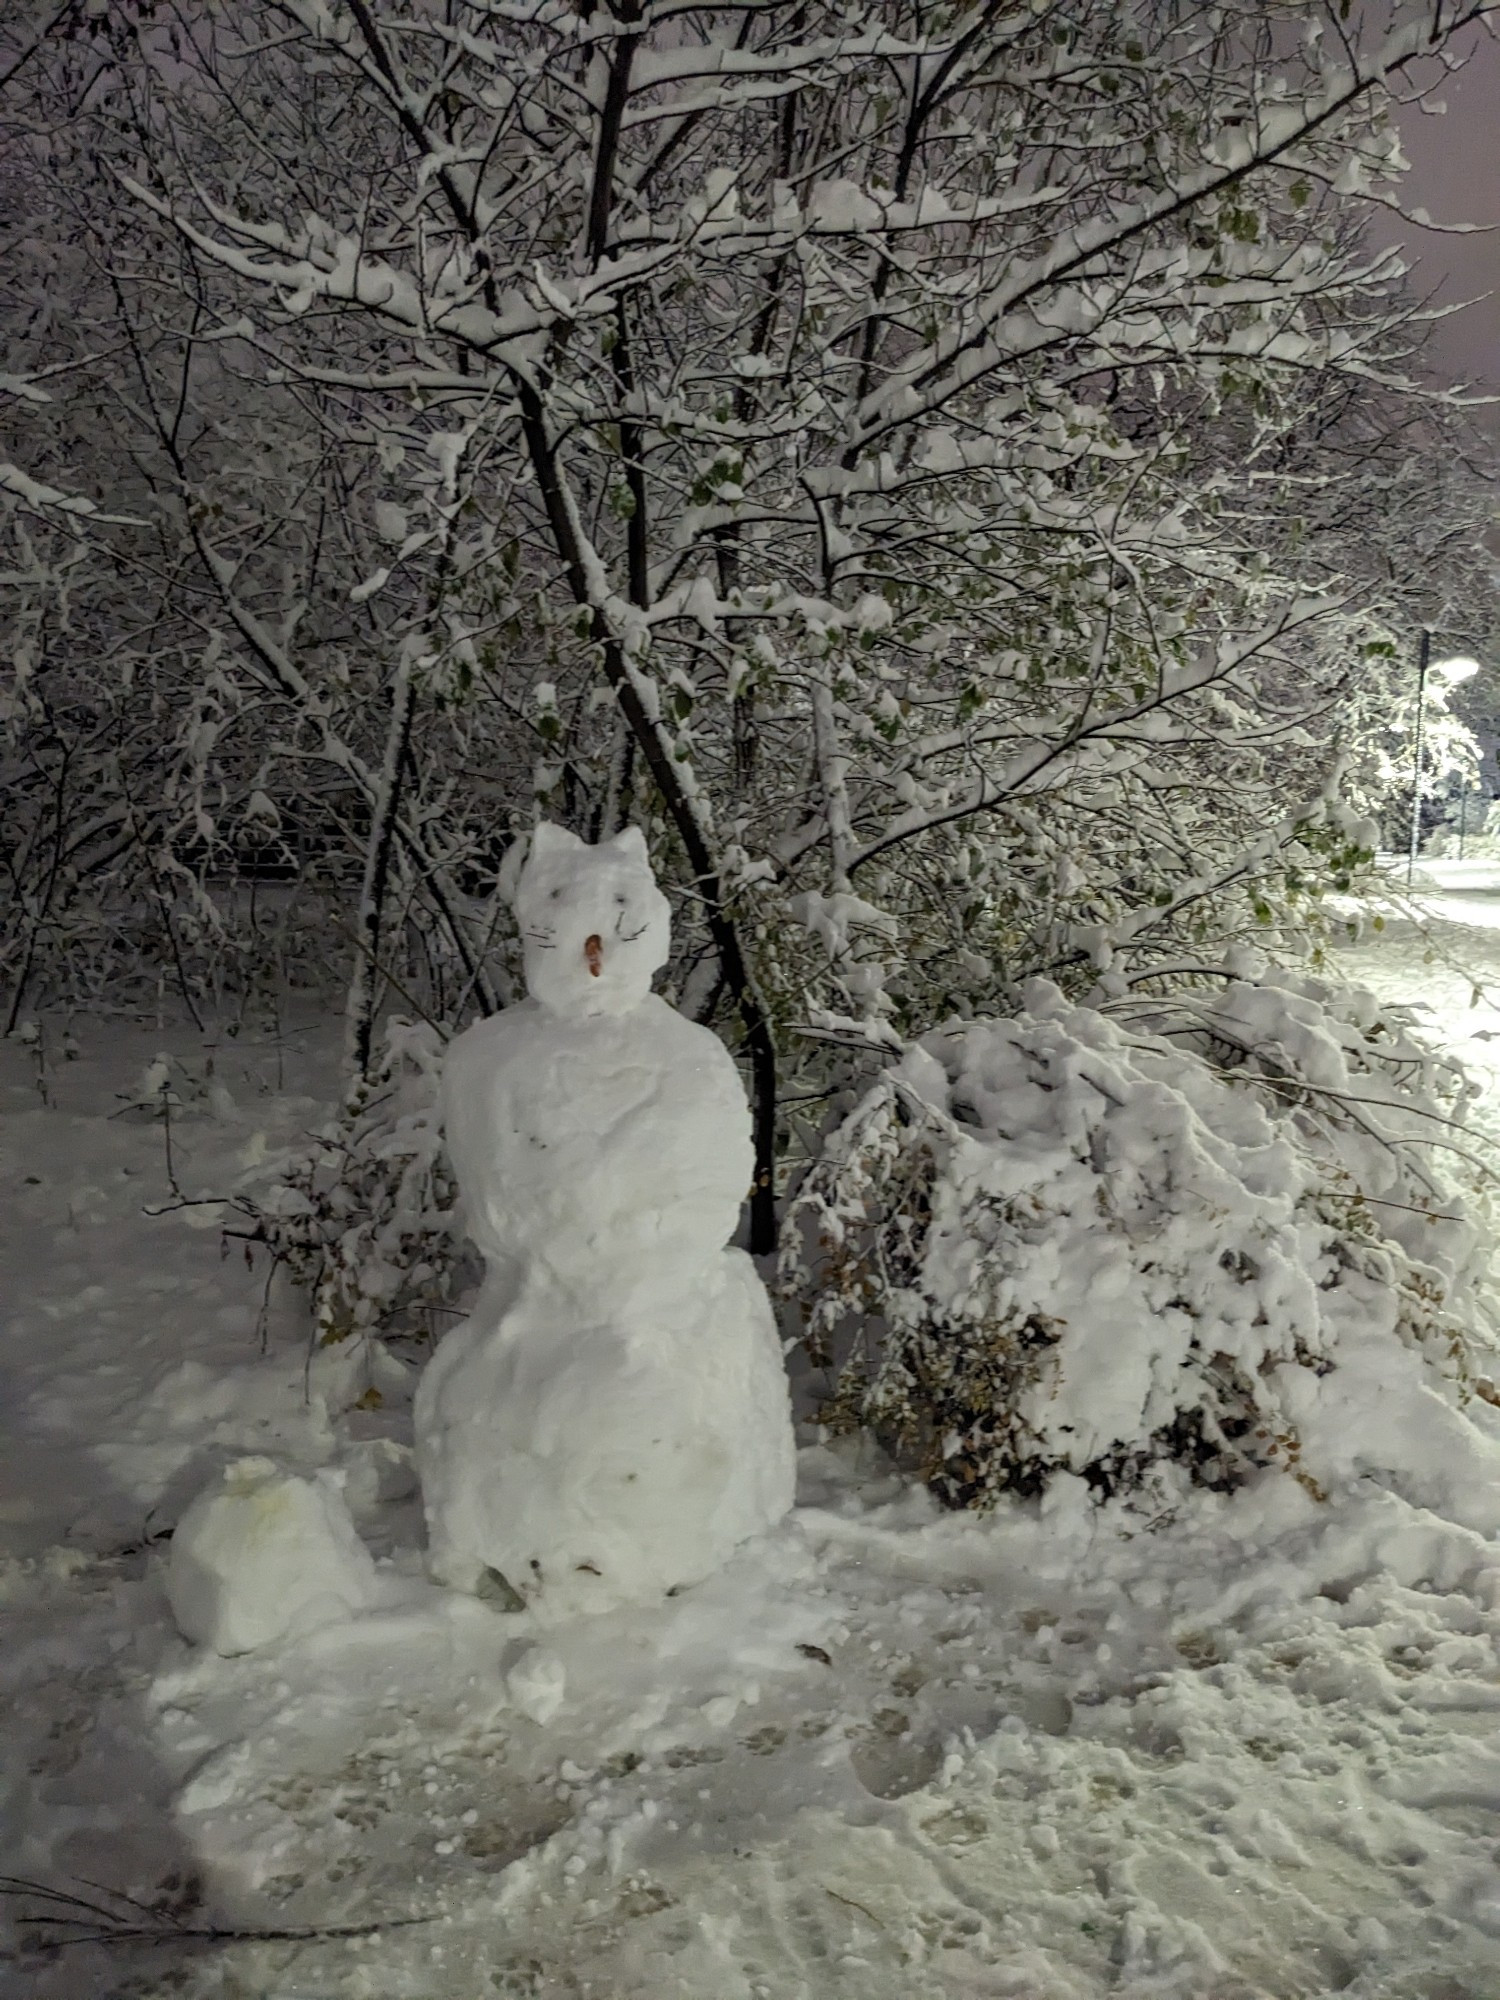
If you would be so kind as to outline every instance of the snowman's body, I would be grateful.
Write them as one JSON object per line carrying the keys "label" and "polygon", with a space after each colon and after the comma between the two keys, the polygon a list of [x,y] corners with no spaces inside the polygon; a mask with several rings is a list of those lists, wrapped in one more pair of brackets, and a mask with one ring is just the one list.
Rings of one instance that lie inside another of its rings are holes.
{"label": "snowman's body", "polygon": [[649,1598],[707,1575],[742,1542],[773,1524],[791,1504],[793,1451],[787,1389],[771,1307],[749,1258],[727,1248],[754,1165],[748,1112],[736,1068],[721,1042],[649,993],[649,978],[665,953],[665,910],[637,834],[595,849],[543,828],[517,894],[533,998],[471,1028],[450,1047],[444,1077],[445,1128],[470,1234],[487,1259],[486,1279],[470,1320],[445,1339],[421,1381],[416,1410],[418,1455],[434,1572],[460,1588],[477,1588],[491,1570],[548,1618]]}

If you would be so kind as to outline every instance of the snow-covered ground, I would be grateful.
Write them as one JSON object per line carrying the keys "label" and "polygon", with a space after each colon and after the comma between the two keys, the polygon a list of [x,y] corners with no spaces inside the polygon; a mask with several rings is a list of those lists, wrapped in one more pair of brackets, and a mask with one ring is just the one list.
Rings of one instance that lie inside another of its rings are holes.
{"label": "snow-covered ground", "polygon": [[[1361,944],[1336,956],[1346,975],[1412,1007],[1430,1042],[1460,1057],[1480,1087],[1471,1123],[1500,1134],[1500,862],[1493,860],[1422,860],[1409,899],[1406,892],[1404,862],[1391,867],[1397,893],[1392,902],[1375,908],[1385,927],[1377,933],[1366,928]],[[1413,907],[1422,914],[1420,925],[1409,914]]]}
{"label": "snow-covered ground", "polygon": [[[287,1930],[385,1924],[372,1936],[78,1945],[49,1959],[15,1945],[0,1969],[5,1996],[373,1996],[596,1995],[601,2000],[1243,1999],[1345,1993],[1362,2000],[1495,2000],[1500,1971],[1500,1547],[1373,1484],[1323,1505],[1281,1476],[1232,1501],[1206,1495],[1175,1525],[1123,1539],[1064,1481],[1047,1504],[980,1520],[944,1516],[852,1447],[806,1446],[796,1514],[715,1578],[658,1606],[547,1629],[426,1585],[398,1452],[410,1418],[391,1368],[376,1408],[365,1358],[308,1353],[295,1299],[264,1298],[264,1268],[221,1254],[215,1207],[173,1207],[162,1124],[130,1101],[161,1048],[179,1058],[170,1165],[182,1195],[218,1194],[317,1119],[331,1085],[331,1029],[206,1041],[149,1025],[78,1022],[75,1061],[53,1025],[43,1063],[15,1041],[0,1047],[0,1550],[0,1806],[5,1870],[63,1888],[99,1883],[196,1924]],[[233,1661],[192,1650],[175,1633],[163,1594],[164,1535],[215,1467],[246,1452],[347,1471],[357,1519],[380,1564],[389,1602],[357,1619]],[[1351,975],[1427,1011],[1431,1036],[1472,1062],[1489,1098],[1479,1116],[1500,1131],[1500,866],[1431,864],[1430,941],[1395,910],[1339,958]]]}

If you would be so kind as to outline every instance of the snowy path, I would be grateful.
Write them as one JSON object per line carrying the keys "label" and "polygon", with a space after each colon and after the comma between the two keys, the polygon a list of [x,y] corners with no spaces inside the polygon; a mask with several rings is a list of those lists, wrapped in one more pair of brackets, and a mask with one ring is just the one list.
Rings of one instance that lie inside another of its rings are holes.
{"label": "snowy path", "polygon": [[[1383,905],[1384,931],[1367,935],[1361,944],[1335,955],[1341,972],[1376,991],[1382,998],[1413,1007],[1429,1042],[1460,1058],[1480,1088],[1472,1121],[1480,1128],[1500,1134],[1500,864],[1493,861],[1433,861],[1424,861],[1415,881],[1413,901],[1423,920],[1420,929],[1401,904]],[[1404,884],[1404,870],[1395,870],[1397,885]]]}
{"label": "snowy path", "polygon": [[[947,1518],[848,1454],[808,1449],[793,1523],[711,1582],[660,1607],[529,1636],[523,1622],[425,1589],[409,1502],[365,1505],[361,1524],[406,1594],[393,1611],[233,1663],[196,1655],[173,1635],[160,1588],[160,1533],[211,1465],[252,1449],[304,1464],[358,1463],[361,1439],[402,1420],[350,1411],[362,1382],[325,1356],[308,1385],[294,1312],[276,1308],[258,1345],[262,1274],[224,1260],[204,1210],[143,1219],[167,1195],[160,1128],[120,1105],[164,1038],[153,1031],[94,1026],[40,1104],[24,1050],[0,1049],[1,1302],[0,1814],[6,1870],[60,1884],[81,1877],[184,1908],[205,1876],[218,1912],[277,1927],[426,1917],[373,1939],[97,1950],[0,1959],[0,1994],[51,2000],[164,1993],[297,2000],[559,1995],[615,2000],[1157,2000],[1281,2000],[1338,1992],[1363,2000],[1496,2000],[1500,1981],[1500,1549],[1377,1488],[1322,1508],[1286,1480],[1234,1505],[1208,1496],[1172,1529],[1122,1542],[1074,1496],[985,1522]],[[1438,958],[1399,920],[1341,961],[1383,993],[1427,1005],[1438,1036],[1496,1078],[1500,1007],[1473,1006],[1458,955],[1500,988],[1500,869],[1469,871],[1432,903]],[[183,1191],[215,1191],[310,1121],[329,1079],[325,1062],[294,1055],[279,1087],[271,1048],[220,1047],[214,1077],[232,1096],[187,1107],[172,1136]],[[553,1715],[539,1696],[561,1667],[565,1695]],[[173,1039],[200,1076],[202,1045]]]}

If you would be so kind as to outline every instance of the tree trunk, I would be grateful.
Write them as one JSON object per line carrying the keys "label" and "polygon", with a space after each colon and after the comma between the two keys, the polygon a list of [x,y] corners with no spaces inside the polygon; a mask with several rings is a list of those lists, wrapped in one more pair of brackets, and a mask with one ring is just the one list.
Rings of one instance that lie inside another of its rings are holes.
{"label": "tree trunk", "polygon": [[368,1073],[372,1048],[380,939],[393,850],[401,782],[415,709],[409,645],[402,646],[392,698],[380,783],[374,798],[355,933],[355,956],[346,1003],[345,1070],[351,1084]]}

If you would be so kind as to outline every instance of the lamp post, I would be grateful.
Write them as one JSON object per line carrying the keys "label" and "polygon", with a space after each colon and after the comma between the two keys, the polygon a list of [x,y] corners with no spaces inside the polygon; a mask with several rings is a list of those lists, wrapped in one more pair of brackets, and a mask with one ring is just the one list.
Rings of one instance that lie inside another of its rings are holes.
{"label": "lamp post", "polygon": [[1425,687],[1430,662],[1431,630],[1424,627],[1421,633],[1419,654],[1413,754],[1413,794],[1406,879],[1408,891],[1412,888],[1414,870],[1420,841],[1421,785]]}
{"label": "lamp post", "polygon": [[[1413,795],[1406,879],[1408,889],[1412,888],[1414,871],[1420,841],[1422,761],[1426,682],[1430,671],[1446,691],[1479,672],[1479,662],[1462,657],[1430,662],[1431,630],[1423,628],[1419,652],[1417,694],[1413,754]],[[1434,698],[1440,706],[1444,696],[1438,693]]]}

